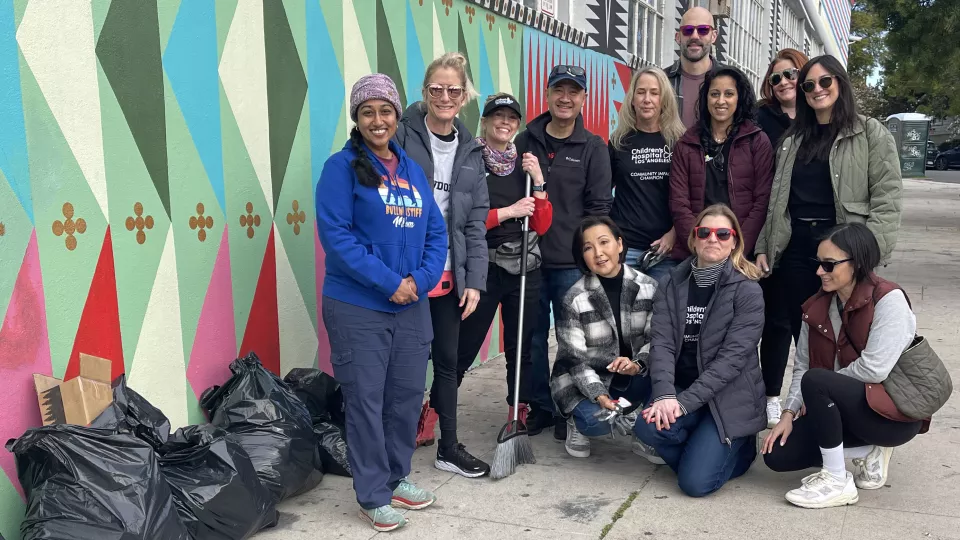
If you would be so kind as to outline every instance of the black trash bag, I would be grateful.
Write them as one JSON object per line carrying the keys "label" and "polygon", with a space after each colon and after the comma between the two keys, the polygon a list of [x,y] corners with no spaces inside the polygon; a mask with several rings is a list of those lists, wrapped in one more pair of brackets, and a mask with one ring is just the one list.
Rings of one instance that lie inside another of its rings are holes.
{"label": "black trash bag", "polygon": [[231,439],[226,432],[212,425],[200,425],[182,428],[176,431],[161,449],[160,470],[172,491],[177,510],[190,535],[196,539],[225,540],[239,540],[248,538],[263,528],[276,526],[278,517],[272,493],[262,484],[249,457],[239,443]]}
{"label": "black trash bag", "polygon": [[180,519],[168,484],[161,477],[157,455],[149,444],[130,433],[64,424],[29,429],[20,439],[9,441],[5,448],[15,454],[18,476],[27,498],[26,514],[21,526],[22,540],[157,540],[191,540],[190,536]]}
{"label": "black trash bag", "polygon": [[297,368],[290,371],[284,380],[304,403],[311,413],[314,433],[317,435],[319,456],[325,473],[351,477],[352,473],[347,457],[347,444],[345,439],[342,390],[334,378],[318,369]]}
{"label": "black trash bag", "polygon": [[317,437],[319,456],[324,473],[352,477],[352,471],[347,457],[348,448],[342,428],[330,422],[324,421],[314,422],[313,429]]}
{"label": "black trash bag", "polygon": [[248,356],[233,361],[230,366],[233,375],[223,386],[211,388],[202,394],[200,404],[207,412],[212,424],[227,431],[231,439],[239,443],[248,454],[262,482],[273,493],[275,503],[311,489],[323,479],[310,415],[305,406],[279,377],[263,367],[257,356],[251,352]]}
{"label": "black trash bag", "polygon": [[169,420],[163,413],[135,391],[127,386],[124,375],[120,375],[113,383],[113,403],[93,421],[90,427],[109,429],[116,431],[129,431],[152,446],[156,452],[166,443],[170,435],[171,427]]}

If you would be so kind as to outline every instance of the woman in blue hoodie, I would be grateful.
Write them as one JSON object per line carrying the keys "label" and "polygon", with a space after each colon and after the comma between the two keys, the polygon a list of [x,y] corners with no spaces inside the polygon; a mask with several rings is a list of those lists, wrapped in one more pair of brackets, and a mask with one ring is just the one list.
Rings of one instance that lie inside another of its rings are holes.
{"label": "woman in blue hoodie", "polygon": [[322,316],[329,338],[334,375],[343,387],[350,462],[361,516],[381,532],[405,526],[406,520],[395,508],[419,510],[435,502],[435,495],[408,482],[433,330],[427,294],[438,282],[444,269],[448,243],[444,219],[433,198],[432,185],[420,167],[391,139],[396,132],[400,108],[399,94],[392,80],[384,74],[372,74],[359,79],[351,91],[350,114],[356,125],[343,149],[327,159],[317,187],[316,203],[320,240],[325,253],[326,274],[323,291]]}

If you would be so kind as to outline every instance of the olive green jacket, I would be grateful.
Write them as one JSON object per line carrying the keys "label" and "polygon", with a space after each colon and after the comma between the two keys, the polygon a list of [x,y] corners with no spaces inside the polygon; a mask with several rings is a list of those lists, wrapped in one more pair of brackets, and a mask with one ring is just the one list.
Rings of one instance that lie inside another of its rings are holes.
{"label": "olive green jacket", "polygon": [[[830,152],[829,163],[837,219],[837,223],[856,222],[865,223],[875,235],[878,240],[884,262],[888,260],[895,246],[901,221],[902,199],[902,180],[897,149],[893,136],[877,119],[860,116],[857,125],[851,130],[841,132]],[[801,140],[799,136],[790,136],[781,141],[777,150],[777,164],[766,219],[755,248],[755,254],[766,254],[771,265],[777,261],[787,246],[791,237],[791,220],[788,208],[792,174]]]}

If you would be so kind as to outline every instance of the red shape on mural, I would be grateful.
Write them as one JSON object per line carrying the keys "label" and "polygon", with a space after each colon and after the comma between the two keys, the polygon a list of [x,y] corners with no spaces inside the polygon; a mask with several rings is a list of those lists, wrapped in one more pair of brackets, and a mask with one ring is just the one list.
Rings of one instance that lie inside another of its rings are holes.
{"label": "red shape on mural", "polygon": [[111,379],[125,373],[119,316],[114,259],[110,227],[107,226],[99,258],[80,321],[73,348],[63,380],[69,380],[79,375],[79,354],[83,353],[105,358],[112,362]]}
{"label": "red shape on mural", "polygon": [[280,347],[275,246],[275,231],[271,228],[250,312],[239,353],[241,357],[254,351],[266,368],[280,375]]}

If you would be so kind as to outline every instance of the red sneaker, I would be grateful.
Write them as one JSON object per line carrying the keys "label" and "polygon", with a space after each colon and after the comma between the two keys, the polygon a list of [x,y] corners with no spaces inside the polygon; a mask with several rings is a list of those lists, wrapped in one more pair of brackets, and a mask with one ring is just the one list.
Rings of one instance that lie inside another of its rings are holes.
{"label": "red sneaker", "polygon": [[[527,422],[527,418],[529,411],[529,406],[524,403],[519,404],[518,417],[518,421],[526,427]],[[508,412],[508,421],[513,421],[514,410],[513,406],[510,406]]]}
{"label": "red sneaker", "polygon": [[438,420],[438,416],[434,409],[430,405],[428,400],[422,408],[420,417],[418,423],[416,442],[417,447],[434,445],[435,440],[435,428]]}

